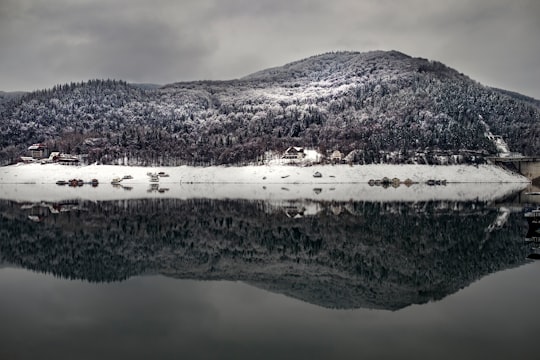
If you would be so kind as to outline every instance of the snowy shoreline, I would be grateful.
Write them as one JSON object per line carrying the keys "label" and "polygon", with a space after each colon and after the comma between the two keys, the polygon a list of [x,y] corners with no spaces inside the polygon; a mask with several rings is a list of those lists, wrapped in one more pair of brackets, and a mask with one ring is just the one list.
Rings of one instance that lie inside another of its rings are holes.
{"label": "snowy shoreline", "polygon": [[[80,179],[87,181],[95,178],[101,183],[109,183],[115,178],[131,175],[132,179],[124,180],[123,183],[149,183],[148,173],[164,172],[169,176],[158,179],[161,184],[176,183],[239,184],[345,184],[364,183],[386,177],[390,179],[397,178],[403,182],[407,179],[423,184],[429,180],[444,180],[448,183],[529,183],[527,178],[494,165],[451,165],[447,166],[423,165],[390,165],[386,164],[368,165],[318,165],[307,167],[284,165],[272,165],[228,167],[223,166],[207,167],[192,167],[188,166],[170,167],[152,167],[105,165],[69,166],[56,164],[17,164],[0,168],[0,184],[52,184],[59,180]],[[314,173],[319,173],[321,177],[314,177]]]}
{"label": "snowy shoreline", "polygon": [[[407,202],[426,201],[493,201],[523,190],[529,183],[527,178],[492,165],[470,166],[378,165],[350,166],[346,165],[301,167],[277,165],[262,166],[197,168],[184,166],[178,167],[137,167],[105,165],[73,166],[57,165],[22,164],[0,168],[0,199],[22,202],[79,200],[100,201],[152,198],[195,199],[235,199],[273,201],[313,200],[318,201],[371,201],[384,202],[403,201]],[[402,184],[398,187],[368,186],[369,179],[381,179],[398,177],[402,181],[408,178],[418,183],[411,186]],[[59,186],[55,184],[57,180],[68,180],[73,178],[88,181],[98,178],[99,184],[96,188],[87,184],[81,187]],[[163,171],[168,177],[159,177],[159,182],[152,183],[147,173],[157,173]],[[424,184],[429,179],[447,180],[447,185],[431,186]],[[130,175],[132,179],[122,180],[119,185],[112,186],[111,179]],[[320,172],[321,177],[313,177],[314,172]]]}

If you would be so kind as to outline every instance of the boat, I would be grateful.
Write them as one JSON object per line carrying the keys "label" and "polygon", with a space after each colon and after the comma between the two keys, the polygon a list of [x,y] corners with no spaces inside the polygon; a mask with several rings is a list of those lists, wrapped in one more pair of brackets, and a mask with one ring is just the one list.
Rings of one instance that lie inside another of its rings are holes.
{"label": "boat", "polygon": [[322,176],[322,174],[321,173],[317,171],[317,173],[316,171],[313,175],[313,177],[317,178],[321,178]]}
{"label": "boat", "polygon": [[91,180],[90,184],[94,187],[98,186],[99,182],[97,178],[96,180],[95,178]]}
{"label": "boat", "polygon": [[112,179],[111,184],[115,185],[119,185],[121,183],[122,179],[123,178],[115,177],[117,178],[113,178],[113,181]]}
{"label": "boat", "polygon": [[159,175],[157,174],[152,174],[148,175],[150,176],[150,182],[159,182]]}
{"label": "boat", "polygon": [[64,186],[62,185],[67,185],[68,183],[67,181],[63,180],[60,180],[56,181],[56,184],[59,185]]}
{"label": "boat", "polygon": [[447,183],[447,180],[445,179],[430,179],[426,181],[426,184],[430,186],[435,186],[444,185],[444,187]]}
{"label": "boat", "polygon": [[133,179],[133,176],[129,175],[125,175],[121,178],[124,179]]}

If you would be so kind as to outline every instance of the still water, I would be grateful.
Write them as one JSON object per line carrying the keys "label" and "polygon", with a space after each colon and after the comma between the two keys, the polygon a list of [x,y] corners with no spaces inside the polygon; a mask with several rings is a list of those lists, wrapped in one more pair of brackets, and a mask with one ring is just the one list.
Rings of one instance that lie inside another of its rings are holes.
{"label": "still water", "polygon": [[526,236],[535,237],[538,229],[529,229],[522,206],[505,200],[491,201],[359,202],[318,201],[183,200],[162,198],[114,201],[73,201],[22,203],[0,199],[0,359],[209,359],[315,359],[402,358],[477,359],[537,358],[536,339],[540,330],[540,319],[538,315],[540,263],[527,259],[535,244],[525,241]]}

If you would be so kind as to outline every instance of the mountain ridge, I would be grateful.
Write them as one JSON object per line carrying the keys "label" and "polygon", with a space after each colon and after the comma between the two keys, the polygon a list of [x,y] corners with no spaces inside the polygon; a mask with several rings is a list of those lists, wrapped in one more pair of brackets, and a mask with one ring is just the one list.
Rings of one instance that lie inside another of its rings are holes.
{"label": "mountain ridge", "polygon": [[284,65],[265,69],[240,78],[245,80],[258,79],[273,73],[278,74],[286,73],[292,71],[306,71],[306,67],[311,68],[312,73],[320,70],[320,66],[313,69],[313,65],[322,61],[323,68],[333,64],[342,66],[334,66],[334,70],[339,70],[349,64],[351,70],[363,70],[361,64],[367,62],[373,62],[392,59],[398,64],[402,65],[406,64],[409,70],[413,70],[415,65],[419,66],[423,63],[435,64],[440,65],[440,69],[444,69],[453,74],[458,74],[456,71],[436,61],[432,61],[422,58],[415,58],[401,52],[394,50],[387,51],[377,50],[365,52],[347,51],[328,52],[288,63]]}
{"label": "mountain ridge", "polygon": [[15,161],[31,143],[42,142],[55,150],[83,155],[87,162],[172,165],[190,164],[194,165],[243,164],[256,161],[267,151],[282,151],[292,145],[317,148],[322,152],[338,150],[350,155],[352,163],[377,163],[385,160],[385,153],[400,152],[402,162],[413,161],[415,152],[428,150],[457,153],[463,150],[495,155],[496,149],[485,136],[486,130],[503,136],[512,150],[526,154],[540,154],[540,108],[537,101],[523,95],[484,86],[439,62],[410,56],[396,51],[373,51],[368,53],[352,52],[325,53],[257,72],[236,80],[178,82],[159,87],[134,85],[114,80],[93,80],[56,86],[51,89],[33,92],[0,104],[0,163],[4,164]]}

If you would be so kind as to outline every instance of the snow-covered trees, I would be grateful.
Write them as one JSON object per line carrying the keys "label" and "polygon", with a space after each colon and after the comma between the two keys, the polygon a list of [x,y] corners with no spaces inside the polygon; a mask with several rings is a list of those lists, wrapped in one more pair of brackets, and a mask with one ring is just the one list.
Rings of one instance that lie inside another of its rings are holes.
{"label": "snow-covered trees", "polygon": [[[479,120],[480,115],[495,134],[502,134],[512,150],[527,154],[540,153],[540,109],[537,102],[524,96],[482,86],[439,63],[410,57],[397,52],[381,52],[359,53],[346,52],[320,55],[277,68],[262,71],[239,80],[178,83],[159,88],[145,88],[113,80],[94,80],[57,86],[4,101],[0,107],[0,162],[4,164],[21,155],[30,143],[43,142],[55,150],[88,153],[88,161],[112,162],[117,157],[127,156],[131,163],[172,165],[183,164],[224,164],[253,161],[267,150],[282,150],[294,145],[349,152],[361,149],[364,159],[375,161],[380,151],[400,151],[404,153],[427,149],[450,150],[469,150],[495,152],[492,143],[484,137],[484,126]],[[85,140],[100,138],[97,143]]]}

